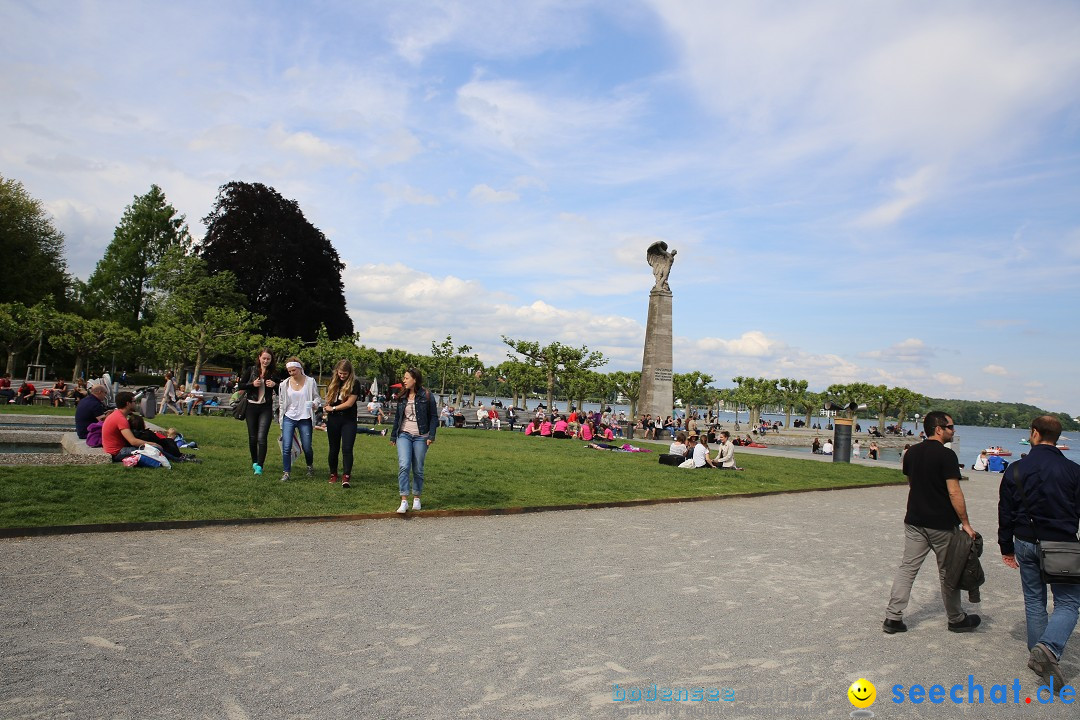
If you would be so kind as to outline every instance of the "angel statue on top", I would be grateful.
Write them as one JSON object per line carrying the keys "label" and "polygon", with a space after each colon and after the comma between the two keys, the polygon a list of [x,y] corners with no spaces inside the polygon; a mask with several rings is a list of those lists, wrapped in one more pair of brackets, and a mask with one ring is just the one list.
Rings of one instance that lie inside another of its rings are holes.
{"label": "angel statue on top", "polygon": [[655,284],[652,290],[660,290],[672,292],[667,281],[677,250],[672,249],[669,253],[667,242],[659,241],[652,244],[647,251],[647,260],[651,267],[655,278]]}

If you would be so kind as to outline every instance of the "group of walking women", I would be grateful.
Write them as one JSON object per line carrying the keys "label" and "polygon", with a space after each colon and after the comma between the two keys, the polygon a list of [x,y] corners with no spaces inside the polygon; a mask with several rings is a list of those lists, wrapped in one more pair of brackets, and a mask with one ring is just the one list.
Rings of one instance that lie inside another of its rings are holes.
{"label": "group of walking women", "polygon": [[[265,466],[269,431],[273,418],[275,393],[277,398],[277,417],[282,433],[281,444],[283,473],[280,481],[288,482],[292,475],[294,445],[297,438],[306,463],[306,476],[314,477],[312,437],[316,415],[321,407],[325,414],[325,427],[329,443],[329,484],[341,483],[342,488],[351,487],[359,396],[363,391],[350,362],[344,359],[337,363],[324,397],[320,395],[315,378],[306,375],[300,359],[291,356],[285,363],[287,377],[279,377],[271,350],[263,349],[242,379],[239,388],[246,393],[247,407],[245,418],[247,425],[252,469],[255,475],[261,475]],[[397,512],[403,514],[409,511],[409,496],[412,495],[412,510],[420,510],[424,478],[424,465],[427,449],[434,440],[438,423],[436,402],[430,391],[423,387],[422,373],[414,366],[403,374],[390,441],[397,448],[400,503]]]}

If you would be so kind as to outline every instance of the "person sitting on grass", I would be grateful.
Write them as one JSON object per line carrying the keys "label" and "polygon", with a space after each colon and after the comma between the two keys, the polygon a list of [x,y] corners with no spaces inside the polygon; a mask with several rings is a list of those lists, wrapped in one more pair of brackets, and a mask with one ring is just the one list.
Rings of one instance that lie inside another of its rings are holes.
{"label": "person sitting on grass", "polygon": [[687,439],[687,434],[683,431],[678,431],[675,438],[669,447],[668,453],[674,455],[685,457],[687,453],[687,447],[686,443]]}
{"label": "person sitting on grass", "polygon": [[580,430],[580,435],[581,439],[587,442],[591,441],[595,435],[593,423],[592,419],[587,419],[582,424]]}
{"label": "person sitting on grass", "polygon": [[80,439],[86,439],[89,425],[95,422],[102,422],[109,412],[105,407],[106,389],[103,385],[97,384],[90,389],[90,394],[81,400],[76,407],[75,418],[76,435]]}
{"label": "person sitting on grass", "polygon": [[734,445],[731,440],[729,431],[720,431],[721,441],[716,461],[716,465],[721,469],[728,470],[742,470],[742,468],[737,467],[734,458]]}
{"label": "person sitting on grass", "polygon": [[147,446],[152,446],[162,450],[160,443],[144,440],[135,436],[130,427],[129,416],[134,413],[135,407],[134,393],[127,391],[122,391],[116,394],[116,411],[110,413],[105,419],[102,431],[102,446],[105,452],[111,456],[114,462],[120,462],[139,448]]}
{"label": "person sitting on grass", "polygon": [[525,431],[525,435],[528,436],[539,437],[541,422],[539,419],[534,417],[526,426]]}
{"label": "person sitting on grass", "polygon": [[568,430],[569,425],[566,419],[560,415],[556,419],[552,429],[552,437],[559,439],[569,439],[570,435]]}
{"label": "person sitting on grass", "polygon": [[540,429],[539,429],[541,437],[551,437],[552,427],[552,422],[544,418],[540,423]]}
{"label": "person sitting on grass", "polygon": [[710,451],[707,442],[707,438],[703,436],[698,436],[696,445],[693,451],[693,459],[695,469],[712,468],[716,468],[717,466],[710,456]]}

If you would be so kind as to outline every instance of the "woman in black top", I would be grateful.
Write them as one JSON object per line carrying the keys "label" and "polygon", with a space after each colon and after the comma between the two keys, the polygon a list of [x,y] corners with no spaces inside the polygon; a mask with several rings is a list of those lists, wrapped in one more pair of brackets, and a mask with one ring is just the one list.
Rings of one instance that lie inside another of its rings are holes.
{"label": "woman in black top", "polygon": [[352,365],[348,359],[342,359],[335,367],[333,377],[327,388],[324,406],[326,410],[326,430],[329,442],[328,465],[330,469],[329,484],[337,483],[338,456],[340,448],[343,473],[341,477],[342,488],[349,488],[353,461],[353,451],[357,430],[357,404],[359,389]]}
{"label": "woman in black top", "polygon": [[249,369],[239,388],[246,393],[247,405],[245,418],[247,425],[249,440],[249,449],[254,475],[261,475],[265,464],[268,432],[273,418],[273,402],[278,381],[274,367],[273,353],[268,349],[263,348],[256,359],[256,364]]}

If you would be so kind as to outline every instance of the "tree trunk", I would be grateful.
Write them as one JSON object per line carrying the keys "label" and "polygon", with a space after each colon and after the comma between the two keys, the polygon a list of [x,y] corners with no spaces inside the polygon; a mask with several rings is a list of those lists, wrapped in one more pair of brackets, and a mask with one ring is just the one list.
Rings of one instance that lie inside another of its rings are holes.
{"label": "tree trunk", "polygon": [[76,355],[76,359],[73,371],[72,377],[72,381],[77,383],[79,377],[82,370],[82,359],[81,355]]}

